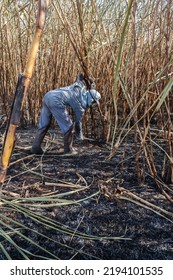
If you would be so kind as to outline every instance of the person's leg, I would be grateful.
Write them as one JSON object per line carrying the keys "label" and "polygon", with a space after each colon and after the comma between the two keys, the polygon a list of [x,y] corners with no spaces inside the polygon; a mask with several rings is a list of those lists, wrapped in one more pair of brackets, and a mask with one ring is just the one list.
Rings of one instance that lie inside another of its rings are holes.
{"label": "person's leg", "polygon": [[45,103],[43,101],[43,106],[42,108],[40,117],[39,122],[39,127],[37,132],[30,152],[36,154],[42,154],[43,152],[41,145],[46,134],[50,126],[51,122],[52,115],[49,109]]}
{"label": "person's leg", "polygon": [[64,154],[72,153],[74,152],[73,145],[73,134],[74,136],[73,124],[70,129],[64,134]]}
{"label": "person's leg", "polygon": [[64,108],[51,108],[51,111],[57,122],[60,128],[64,135],[64,152],[65,154],[69,153],[73,153],[74,152],[73,145],[73,135],[74,133],[73,128],[73,124],[71,119],[66,109]]}

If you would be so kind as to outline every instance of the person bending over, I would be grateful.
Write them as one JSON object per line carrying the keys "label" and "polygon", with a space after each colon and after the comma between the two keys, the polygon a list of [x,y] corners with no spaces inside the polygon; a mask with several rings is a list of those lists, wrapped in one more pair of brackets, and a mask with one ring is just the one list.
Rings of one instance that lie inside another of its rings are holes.
{"label": "person bending over", "polygon": [[[101,96],[99,92],[95,90],[93,85],[91,85],[91,89],[87,91],[87,86],[82,74],[80,74],[74,83],[68,86],[49,91],[45,95],[43,99],[43,103],[40,116],[38,128],[30,153],[37,154],[42,154],[43,152],[41,145],[46,134],[50,126],[52,116],[54,117],[60,128],[64,136],[64,153],[74,153],[73,144],[73,139],[74,129],[77,138],[83,140],[82,125],[82,120],[85,110],[87,109],[95,102],[99,104],[99,100]],[[74,115],[74,124],[67,110],[68,107],[72,108]]]}

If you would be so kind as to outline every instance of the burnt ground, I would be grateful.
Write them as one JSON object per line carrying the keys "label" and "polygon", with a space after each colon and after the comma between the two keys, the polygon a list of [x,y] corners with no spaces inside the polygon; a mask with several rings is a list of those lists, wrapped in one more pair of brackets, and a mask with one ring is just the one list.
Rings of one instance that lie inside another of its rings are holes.
{"label": "burnt ground", "polygon": [[[13,224],[11,220],[6,221],[7,226],[5,230],[16,244],[25,250],[26,255],[32,259],[48,258],[71,259],[112,259],[116,260],[135,259],[148,260],[173,259],[173,206],[159,190],[151,177],[146,175],[145,184],[137,181],[133,138],[129,139],[127,143],[123,144],[111,160],[107,159],[110,153],[110,146],[93,140],[85,140],[81,142],[75,141],[74,146],[78,148],[79,154],[71,156],[62,156],[59,149],[63,146],[62,136],[55,130],[50,130],[43,145],[45,152],[42,156],[28,155],[26,149],[31,146],[35,130],[18,130],[19,140],[14,150],[10,165],[2,191],[2,198],[6,197],[7,204],[0,208],[0,213],[22,224],[23,228],[17,224],[13,225],[21,234],[11,232],[8,226]],[[20,259],[24,258],[11,243],[0,237],[0,241],[13,259]],[[48,197],[49,201],[36,202],[38,207],[33,207],[32,202],[28,205],[26,200],[21,201],[22,208],[15,206],[14,199],[22,198],[27,199],[31,197],[44,197]],[[62,200],[54,201],[57,197],[68,201],[70,205],[62,205]],[[156,161],[159,167],[160,155],[156,152]],[[5,259],[4,253],[0,252],[0,259]],[[14,205],[9,204],[13,198]],[[30,239],[25,240],[24,236]],[[34,244],[37,243],[41,248]]]}

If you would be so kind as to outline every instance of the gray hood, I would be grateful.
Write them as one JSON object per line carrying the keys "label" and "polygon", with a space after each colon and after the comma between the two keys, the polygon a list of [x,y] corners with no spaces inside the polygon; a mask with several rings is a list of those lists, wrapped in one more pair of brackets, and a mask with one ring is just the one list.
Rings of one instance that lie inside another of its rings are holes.
{"label": "gray hood", "polygon": [[86,91],[82,91],[81,94],[81,103],[83,108],[85,109],[89,108],[94,101],[97,101],[95,102],[99,103],[99,98],[100,100],[101,96],[99,92],[93,89]]}

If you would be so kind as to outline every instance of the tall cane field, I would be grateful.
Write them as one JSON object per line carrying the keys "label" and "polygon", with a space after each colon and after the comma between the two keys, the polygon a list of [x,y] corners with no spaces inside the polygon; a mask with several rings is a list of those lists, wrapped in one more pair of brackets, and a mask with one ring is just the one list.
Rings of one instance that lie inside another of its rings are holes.
{"label": "tall cane field", "polygon": [[[128,150],[134,157],[133,166],[135,181],[147,191],[148,181],[155,187],[155,191],[163,196],[166,202],[172,206],[173,200],[173,0],[165,0],[52,0],[49,7],[30,86],[23,107],[19,131],[26,131],[37,127],[42,103],[42,99],[46,92],[53,89],[69,85],[74,82],[78,74],[83,72],[83,65],[87,68],[89,76],[94,80],[96,90],[100,92],[101,98],[100,104],[104,119],[100,115],[96,107],[90,108],[85,114],[83,120],[83,128],[85,136],[105,145],[107,152],[105,158],[100,159],[100,175],[105,172],[104,165],[115,160],[121,154],[121,163],[130,162]],[[40,227],[55,228],[60,232],[65,231],[71,240],[74,234],[83,239],[89,238],[90,242],[98,238],[91,234],[80,233],[77,226],[75,233],[47,217],[43,220],[42,213],[36,214],[32,207],[37,208],[70,205],[103,194],[110,199],[114,196],[113,192],[105,192],[105,185],[114,180],[110,171],[110,177],[99,187],[99,191],[91,194],[85,193],[89,186],[85,177],[78,174],[79,183],[70,183],[72,190],[61,194],[43,195],[37,198],[25,196],[24,198],[15,195],[15,189],[11,190],[12,200],[6,198],[6,187],[11,179],[9,174],[2,188],[0,207],[2,209],[0,227],[0,248],[7,259],[11,257],[6,245],[8,241],[17,253],[19,258],[39,258],[40,254],[46,258],[57,258],[57,254],[40,244],[32,236],[36,236],[36,228],[31,229],[30,235],[26,236],[24,232],[29,230],[29,222],[23,226],[22,219],[13,223],[11,216],[14,210],[19,215],[23,214],[34,223],[38,219]],[[1,138],[3,143],[3,136],[12,104],[18,76],[24,70],[34,33],[38,6],[38,0],[0,0],[0,122]],[[117,199],[126,201],[130,199],[144,208],[152,208],[154,212],[171,217],[172,213],[163,208],[158,205],[153,208],[144,200],[136,199],[132,191],[129,195],[121,191]],[[18,229],[18,238],[30,244],[35,250],[25,249],[13,240],[12,230]],[[75,258],[82,251],[70,247],[66,242],[67,249],[72,252],[70,256]],[[57,244],[53,237],[46,237],[44,232],[40,231],[38,237]],[[40,178],[42,185],[44,174],[40,175],[30,166],[33,173]],[[69,187],[68,181],[55,183],[61,187]],[[92,258],[90,252],[86,251],[83,258]],[[57,126],[53,120],[51,130]],[[11,214],[6,215],[8,208]],[[34,163],[30,157],[31,166]],[[83,198],[78,197],[81,192]],[[150,197],[154,196],[153,192]]]}

